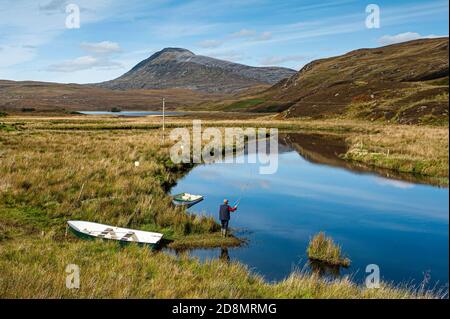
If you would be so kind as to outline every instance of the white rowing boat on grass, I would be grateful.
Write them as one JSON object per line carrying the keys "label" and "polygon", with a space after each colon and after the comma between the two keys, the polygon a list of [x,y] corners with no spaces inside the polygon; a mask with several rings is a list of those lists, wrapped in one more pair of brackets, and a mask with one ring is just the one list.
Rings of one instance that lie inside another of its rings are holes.
{"label": "white rowing boat on grass", "polygon": [[135,243],[144,245],[148,245],[152,247],[156,246],[160,241],[164,234],[117,227],[97,223],[82,221],[68,221],[69,228],[77,237],[85,239],[93,239],[97,238],[111,240],[116,240],[122,243]]}

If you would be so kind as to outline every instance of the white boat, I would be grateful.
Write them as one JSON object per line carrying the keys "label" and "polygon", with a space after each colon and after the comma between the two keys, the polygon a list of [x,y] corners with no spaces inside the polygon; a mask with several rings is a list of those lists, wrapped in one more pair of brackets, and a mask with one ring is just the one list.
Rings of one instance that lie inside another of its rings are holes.
{"label": "white boat", "polygon": [[203,196],[199,195],[195,195],[187,193],[181,193],[173,196],[173,201],[174,205],[191,207],[192,206],[198,203],[203,200]]}
{"label": "white boat", "polygon": [[144,245],[154,246],[158,244],[163,236],[163,234],[117,227],[97,223],[82,221],[68,221],[69,228],[77,237],[85,239],[94,239],[96,238],[120,241],[122,243],[136,243]]}

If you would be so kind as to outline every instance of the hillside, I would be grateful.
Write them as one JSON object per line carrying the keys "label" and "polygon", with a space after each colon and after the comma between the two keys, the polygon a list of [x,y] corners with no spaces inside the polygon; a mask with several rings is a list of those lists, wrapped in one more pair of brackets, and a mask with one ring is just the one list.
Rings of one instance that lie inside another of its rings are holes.
{"label": "hillside", "polygon": [[297,73],[291,69],[276,67],[253,67],[212,58],[195,54],[185,49],[175,48],[167,48],[152,55],[152,56],[138,64],[129,71],[117,79],[97,84],[98,86],[113,89],[119,89],[123,90],[134,89],[158,89],[179,88],[211,93],[236,93],[248,88],[263,84],[274,84]]}
{"label": "hillside", "polygon": [[148,90],[139,90],[117,91],[101,88],[75,84],[63,84],[25,81],[25,82],[6,81],[0,80],[0,111],[12,112],[33,111],[57,112],[66,111],[82,111],[109,110],[115,107],[124,110],[159,110],[161,107],[161,100],[164,96],[167,101],[167,109],[189,108],[202,102],[225,98],[223,95],[213,94],[209,94],[182,89]]}
{"label": "hillside", "polygon": [[229,110],[245,107],[246,110],[264,112],[281,112],[282,118],[301,117],[318,118],[338,116],[371,120],[382,120],[406,124],[421,123],[448,123],[448,37],[444,38],[418,40],[372,49],[359,49],[340,56],[314,61],[308,64],[295,75],[278,83],[266,91],[239,101],[227,106]]}

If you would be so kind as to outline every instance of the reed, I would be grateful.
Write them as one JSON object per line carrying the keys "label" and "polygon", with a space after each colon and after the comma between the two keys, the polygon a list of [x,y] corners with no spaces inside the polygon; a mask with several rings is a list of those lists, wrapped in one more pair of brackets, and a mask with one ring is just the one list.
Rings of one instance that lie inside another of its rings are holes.
{"label": "reed", "polygon": [[[0,199],[4,212],[2,219],[5,228],[9,229],[9,233],[22,232],[23,225],[33,225],[26,230],[30,233],[53,230],[63,232],[67,219],[79,219],[125,227],[162,231],[169,239],[175,237],[181,239],[186,235],[206,235],[203,240],[207,241],[207,235],[218,231],[219,226],[211,217],[188,214],[183,208],[173,207],[167,191],[178,179],[190,169],[190,165],[175,165],[169,161],[168,146],[161,143],[158,135],[147,132],[107,132],[99,131],[98,133],[57,131],[36,131],[27,129],[22,131],[10,131],[0,137],[2,164],[0,168]],[[140,161],[140,167],[133,166],[136,160]],[[47,220],[47,223],[36,223],[41,219]]]}
{"label": "reed", "polygon": [[343,256],[342,251],[340,245],[336,244],[331,237],[327,237],[324,232],[318,232],[310,241],[307,249],[307,253],[308,257],[312,260],[323,262],[332,265],[347,267],[350,266],[351,260]]}
{"label": "reed", "polygon": [[[411,286],[394,286],[384,283],[377,289],[370,289],[357,285],[347,278],[332,280],[326,280],[306,272],[296,271],[280,282],[268,283],[262,277],[252,274],[247,267],[239,263],[214,260],[203,262],[183,254],[175,256],[160,252],[156,252],[133,245],[122,247],[112,242],[64,240],[55,241],[50,234],[33,238],[5,242],[0,249],[0,298],[310,298],[350,298],[354,299],[369,298],[446,298],[446,291],[430,291]],[[80,269],[80,289],[66,289],[66,268],[67,264],[77,264]]]}

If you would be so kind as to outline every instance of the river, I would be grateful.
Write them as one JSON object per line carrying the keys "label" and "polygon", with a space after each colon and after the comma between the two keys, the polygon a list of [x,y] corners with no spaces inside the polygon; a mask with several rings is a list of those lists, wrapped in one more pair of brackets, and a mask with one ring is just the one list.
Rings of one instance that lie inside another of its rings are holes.
{"label": "river", "polygon": [[[345,151],[345,144],[337,138],[326,138],[317,135],[285,134],[279,138],[279,170],[273,175],[259,175],[259,164],[228,164],[220,163],[197,166],[171,189],[172,194],[183,192],[205,195],[205,200],[189,209],[192,213],[212,214],[217,220],[218,208],[224,198],[229,198],[231,203],[242,197],[238,210],[232,217],[230,224],[234,234],[247,239],[249,243],[242,247],[225,249],[196,249],[188,253],[203,260],[210,258],[221,258],[240,261],[269,281],[281,280],[294,270],[317,271],[329,276],[351,275],[356,282],[362,283],[366,275],[366,266],[370,264],[378,265],[382,279],[390,282],[419,284],[425,280],[430,286],[448,284],[449,202],[448,189],[430,185],[418,177],[407,175],[398,176],[388,171],[375,171],[343,161],[337,155]],[[324,231],[343,247],[353,264],[347,269],[330,268],[308,262],[306,251],[310,238],[319,231]]]}

